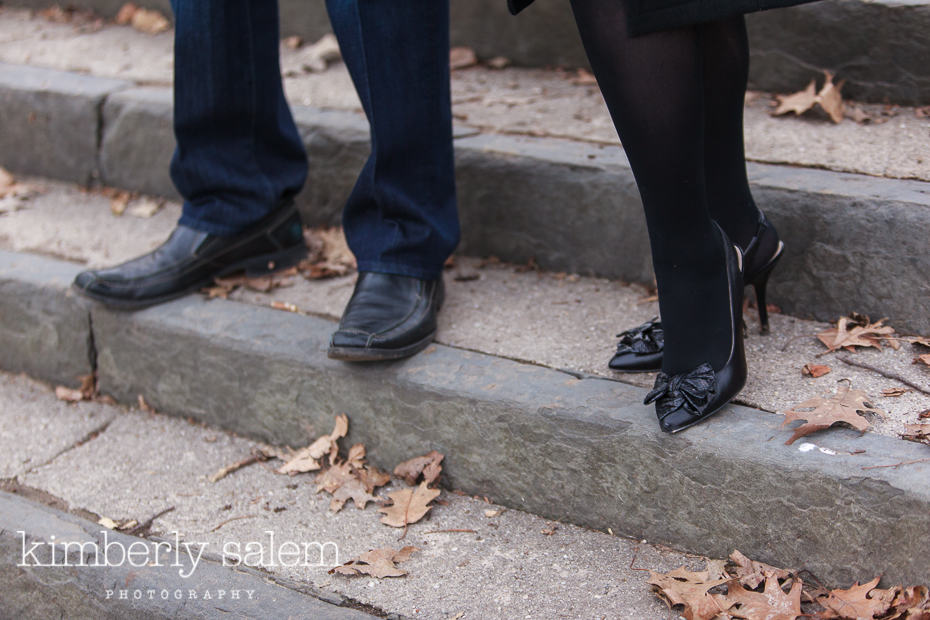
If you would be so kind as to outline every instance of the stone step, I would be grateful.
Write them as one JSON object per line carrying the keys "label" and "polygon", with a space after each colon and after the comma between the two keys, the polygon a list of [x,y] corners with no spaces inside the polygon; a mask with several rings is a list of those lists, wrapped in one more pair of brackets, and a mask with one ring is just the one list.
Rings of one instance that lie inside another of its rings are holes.
{"label": "stone step", "polygon": [[647,388],[438,343],[412,359],[393,363],[354,365],[327,359],[326,348],[334,320],[234,301],[193,296],[135,313],[118,313],[78,301],[67,285],[80,266],[34,255],[0,252],[0,368],[31,371],[51,382],[74,384],[76,374],[97,370],[101,391],[124,403],[135,403],[140,394],[160,412],[187,417],[253,438],[283,444],[303,443],[307,427],[328,428],[335,413],[347,413],[352,421],[349,442],[365,442],[375,465],[389,468],[428,445],[449,456],[444,471],[451,487],[492,498],[504,505],[544,516],[719,558],[736,547],[748,555],[779,565],[803,566],[824,580],[845,584],[864,575],[881,574],[894,582],[924,580],[930,542],[919,534],[930,528],[930,491],[925,483],[930,470],[925,446],[874,433],[860,434],[838,428],[811,438],[802,446],[783,443],[789,432],[780,428],[780,416],[733,404],[706,423],[674,436],[659,432],[652,409],[641,404]]}
{"label": "stone step", "polygon": [[[623,148],[591,141],[507,134],[464,125],[456,129],[457,176],[463,235],[460,252],[480,256],[495,255],[507,261],[524,263],[532,259],[543,268],[645,283],[651,282],[651,263],[638,193]],[[930,263],[924,240],[930,228],[930,183],[790,166],[753,163],[749,167],[754,194],[787,243],[787,249],[769,298],[792,315],[829,321],[852,310],[890,318],[901,330],[930,333],[930,317],[922,310],[930,304],[926,276]],[[0,65],[0,164],[14,171],[83,183],[99,183],[165,196],[175,195],[166,169],[173,148],[170,90],[164,86],[137,87],[133,82],[18,65]],[[297,105],[293,108],[311,160],[310,179],[297,200],[308,223],[334,224],[368,152],[367,122],[356,112]]]}
{"label": "stone step", "polygon": [[[915,105],[930,103],[930,69],[924,61],[930,48],[930,3],[926,0],[822,0],[811,4],[750,15],[747,19],[751,44],[751,84],[756,89],[789,93],[802,88],[825,69],[848,81],[843,92],[854,99]],[[561,0],[541,0],[515,18],[509,15],[504,0],[452,0],[452,44],[471,46],[484,59],[503,55],[519,65],[537,67],[550,66],[581,67],[587,64],[568,2]],[[280,0],[283,34],[296,34],[313,41],[330,30],[323,0]],[[79,0],[68,5],[91,9],[112,18],[124,3],[120,0]],[[41,9],[51,4],[51,0],[14,0],[6,4]],[[146,0],[136,3],[171,14],[169,0]]]}

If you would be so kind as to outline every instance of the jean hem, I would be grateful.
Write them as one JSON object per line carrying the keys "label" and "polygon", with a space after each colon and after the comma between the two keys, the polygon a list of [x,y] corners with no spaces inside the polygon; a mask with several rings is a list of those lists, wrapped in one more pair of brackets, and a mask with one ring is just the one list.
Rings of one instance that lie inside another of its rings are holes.
{"label": "jean hem", "polygon": [[435,280],[441,277],[443,270],[442,266],[432,269],[417,265],[416,266],[399,263],[390,263],[378,261],[358,261],[358,271],[371,272],[412,277],[427,280]]}

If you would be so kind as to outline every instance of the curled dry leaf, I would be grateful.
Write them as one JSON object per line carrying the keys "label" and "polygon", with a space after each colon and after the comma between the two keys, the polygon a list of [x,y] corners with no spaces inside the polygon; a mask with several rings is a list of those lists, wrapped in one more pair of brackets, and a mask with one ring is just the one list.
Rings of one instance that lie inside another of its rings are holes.
{"label": "curled dry leaf", "polygon": [[579,68],[571,82],[576,85],[586,85],[590,86],[597,85],[596,77],[590,72],[583,68]]}
{"label": "curled dry leaf", "polygon": [[916,424],[905,424],[905,433],[901,435],[904,439],[930,445],[930,423],[920,423]]}
{"label": "curled dry leaf", "polygon": [[298,266],[298,270],[305,278],[312,280],[343,276],[348,274],[356,269],[356,260],[348,246],[345,237],[341,228],[316,228],[306,229],[304,233],[305,242],[308,247],[308,258],[302,261]]}
{"label": "curled dry leaf", "polygon": [[833,74],[825,71],[825,84],[821,89],[817,96],[817,102],[827,113],[835,124],[841,123],[844,117],[845,108],[843,100],[840,92],[846,80],[842,80],[836,84],[833,83]]}
{"label": "curled dry leaf", "polygon": [[320,469],[322,465],[318,462],[324,455],[329,455],[332,464],[338,451],[337,440],[345,436],[348,429],[348,417],[343,414],[336,417],[335,426],[331,433],[321,436],[308,446],[298,451],[277,470],[278,473],[287,474],[303,473]]}
{"label": "curled dry leaf", "polygon": [[133,2],[126,2],[120,9],[114,19],[115,23],[119,25],[128,25],[131,21],[133,16],[138,9],[138,8]]}
{"label": "curled dry leaf", "polygon": [[768,575],[772,575],[779,579],[787,579],[792,576],[792,571],[774,567],[770,565],[752,560],[736,549],[730,554],[729,558],[733,564],[733,568],[729,572],[739,579],[740,583],[752,589],[756,588],[765,580]]}
{"label": "curled dry leaf", "polygon": [[166,31],[170,29],[170,23],[167,18],[158,11],[141,8],[137,8],[132,14],[129,24],[136,30],[148,34],[158,34]]}
{"label": "curled dry leaf", "polygon": [[831,372],[831,368],[825,365],[811,364],[806,364],[802,369],[802,374],[805,376],[809,376],[813,378],[818,378]]}
{"label": "curled dry leaf", "polygon": [[73,389],[62,386],[56,387],[55,391],[56,397],[60,400],[68,402],[77,402],[85,400],[91,400],[97,396],[98,392],[96,375],[93,373],[79,377],[81,383],[79,389]]}
{"label": "curled dry leaf", "polygon": [[14,176],[6,170],[0,167],[0,214],[9,213],[23,209],[27,201],[39,192],[38,188],[21,182],[17,182]]}
{"label": "curled dry leaf", "polygon": [[894,333],[894,327],[883,325],[884,318],[874,323],[857,324],[856,320],[845,317],[841,317],[834,328],[829,329],[817,334],[817,338],[828,348],[828,352],[835,351],[840,348],[844,348],[849,351],[855,351],[855,347],[874,347],[882,350],[881,341],[898,344],[890,338]]}
{"label": "curled dry leaf", "polygon": [[923,365],[930,366],[930,354],[923,354],[914,358],[914,363]]}
{"label": "curled dry leaf", "polygon": [[816,80],[812,80],[804,90],[788,95],[776,95],[777,107],[772,115],[778,116],[792,112],[799,116],[818,105],[828,114],[834,123],[841,123],[845,114],[845,105],[840,93],[845,81],[834,84],[833,80],[834,75],[825,71],[825,83],[818,93],[816,89]]}
{"label": "curled dry leaf", "polygon": [[845,383],[840,383],[835,394],[830,398],[818,397],[809,399],[784,412],[785,418],[782,427],[798,420],[805,420],[805,423],[795,428],[792,437],[784,443],[789,445],[799,438],[829,427],[837,423],[845,423],[862,432],[868,429],[870,425],[869,421],[857,412],[861,411],[884,416],[884,412],[876,408],[868,402],[868,396],[862,390],[853,390]]}
{"label": "curled dry leaf", "polygon": [[450,69],[453,70],[461,69],[473,66],[478,64],[478,59],[473,49],[469,47],[459,46],[450,49]]}
{"label": "curled dry leaf", "polygon": [[406,546],[399,550],[394,550],[389,548],[377,549],[366,552],[359,557],[332,569],[328,572],[350,576],[367,575],[378,578],[395,577],[400,577],[408,574],[404,570],[397,568],[395,564],[404,562],[409,559],[413,552],[418,551],[418,547]]}
{"label": "curled dry leaf", "polygon": [[880,578],[877,577],[871,581],[861,585],[857,582],[851,587],[844,590],[836,589],[818,598],[817,602],[824,608],[827,613],[821,613],[822,618],[861,618],[870,619],[876,617],[883,617],[889,610],[898,592],[898,587],[891,590],[881,590],[876,588]]}
{"label": "curled dry leaf", "polygon": [[881,395],[884,397],[899,397],[911,391],[909,388],[893,387],[883,389]]}
{"label": "curled dry leaf", "polygon": [[405,461],[396,466],[393,472],[395,476],[404,479],[407,484],[412,485],[416,484],[417,480],[422,474],[423,478],[427,485],[433,484],[438,478],[442,469],[441,465],[444,455],[435,450],[431,450],[428,454]]}
{"label": "curled dry leaf", "polygon": [[150,218],[160,211],[165,204],[163,200],[157,200],[146,197],[144,197],[134,201],[125,208],[126,214],[145,219]]}
{"label": "curled dry leaf", "polygon": [[764,619],[769,620],[794,620],[803,614],[801,607],[801,596],[803,585],[800,580],[795,580],[792,584],[789,592],[785,593],[775,576],[767,576],[764,587],[764,591],[760,593],[745,589],[739,581],[729,583],[727,597],[733,606],[727,612],[734,618],[739,618],[750,620]]}
{"label": "curled dry leaf", "polygon": [[393,527],[405,527],[422,519],[431,509],[430,502],[440,495],[440,490],[428,488],[426,482],[422,482],[416,489],[404,489],[387,494],[393,504],[377,509],[384,514],[380,522]]}
{"label": "curled dry leaf", "polygon": [[793,112],[798,116],[813,108],[817,101],[816,80],[812,80],[804,90],[788,95],[776,95],[778,106],[773,114],[777,116]]}
{"label": "curled dry leaf", "polygon": [[668,573],[658,573],[651,570],[648,583],[653,586],[653,591],[671,607],[683,606],[682,615],[688,620],[710,620],[727,611],[733,604],[723,594],[710,594],[709,590],[727,583],[731,577],[725,573],[723,561],[708,560],[705,570],[694,572],[681,567]]}

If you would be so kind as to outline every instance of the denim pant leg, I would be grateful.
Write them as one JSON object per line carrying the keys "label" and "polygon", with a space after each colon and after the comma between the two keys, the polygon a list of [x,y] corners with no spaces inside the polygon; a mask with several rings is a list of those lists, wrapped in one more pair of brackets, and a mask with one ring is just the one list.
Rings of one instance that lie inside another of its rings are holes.
{"label": "denim pant leg", "polygon": [[348,242],[362,270],[434,279],[441,274],[442,265],[457,245],[460,235],[455,193],[449,63],[449,0],[327,0],[329,15],[343,55],[361,99],[371,127],[372,151],[345,206],[343,221]]}
{"label": "denim pant leg", "polygon": [[269,213],[282,198],[299,192],[307,176],[306,154],[283,93],[279,62],[279,26],[276,0],[171,0],[175,21],[174,129],[178,145],[171,163],[171,178],[185,201],[180,224],[218,235],[229,235],[240,231]]}

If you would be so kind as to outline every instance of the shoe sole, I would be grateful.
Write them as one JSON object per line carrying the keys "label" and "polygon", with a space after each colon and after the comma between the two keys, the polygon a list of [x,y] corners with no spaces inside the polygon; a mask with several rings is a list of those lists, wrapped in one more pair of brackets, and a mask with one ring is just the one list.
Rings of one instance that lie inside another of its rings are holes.
{"label": "shoe sole", "polygon": [[142,309],[177,299],[197,291],[213,283],[216,278],[220,278],[240,272],[244,272],[247,277],[257,277],[270,275],[295,266],[307,256],[307,248],[302,245],[293,247],[283,251],[254,257],[240,261],[222,270],[216,274],[181,290],[157,297],[149,298],[142,300],[121,300],[95,294],[72,283],[72,289],[84,297],[91,299],[115,310],[137,310]]}
{"label": "shoe sole", "polygon": [[435,331],[416,343],[395,349],[380,349],[365,347],[329,347],[327,354],[330,359],[355,362],[365,362],[386,361],[400,359],[412,356],[424,349],[434,341]]}

